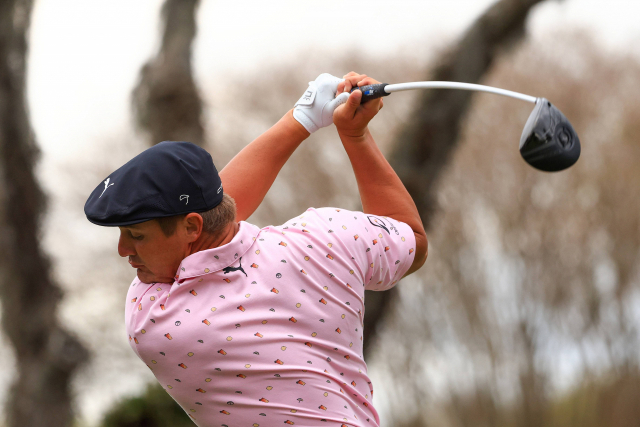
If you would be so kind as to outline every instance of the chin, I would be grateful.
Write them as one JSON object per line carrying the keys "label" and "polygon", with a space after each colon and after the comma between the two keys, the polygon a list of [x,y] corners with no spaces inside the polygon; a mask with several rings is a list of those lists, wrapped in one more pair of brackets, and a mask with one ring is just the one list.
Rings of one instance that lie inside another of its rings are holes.
{"label": "chin", "polygon": [[166,278],[155,276],[154,274],[142,271],[139,268],[137,271],[137,275],[138,279],[144,283],[173,283],[174,280],[171,278]]}

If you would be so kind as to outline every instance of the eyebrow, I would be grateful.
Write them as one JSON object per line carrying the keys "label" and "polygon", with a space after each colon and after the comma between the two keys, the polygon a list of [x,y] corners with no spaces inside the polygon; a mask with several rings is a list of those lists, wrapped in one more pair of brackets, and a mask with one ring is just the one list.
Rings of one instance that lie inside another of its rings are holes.
{"label": "eyebrow", "polygon": [[121,228],[125,229],[140,230],[140,226],[137,224],[131,224],[133,225],[121,226]]}

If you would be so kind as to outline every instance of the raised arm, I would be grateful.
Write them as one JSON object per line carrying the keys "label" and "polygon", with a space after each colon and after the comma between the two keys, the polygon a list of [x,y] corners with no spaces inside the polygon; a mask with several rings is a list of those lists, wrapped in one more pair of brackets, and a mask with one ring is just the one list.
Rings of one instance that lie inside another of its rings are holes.
{"label": "raised arm", "polygon": [[237,208],[236,221],[246,220],[259,206],[283,166],[295,150],[312,132],[333,123],[332,115],[336,107],[347,100],[347,94],[336,97],[337,86],[343,80],[325,73],[312,82],[293,108],[276,124],[248,145],[225,166],[220,173],[224,191],[235,199]]}
{"label": "raised arm", "polygon": [[[333,119],[344,147],[349,157],[356,178],[364,212],[375,215],[386,216],[405,223],[413,230],[416,240],[416,252],[414,262],[406,274],[410,274],[419,269],[426,261],[428,249],[427,237],[415,204],[399,178],[377,146],[368,128],[368,123],[383,106],[382,98],[360,104],[362,92],[355,90],[350,96],[346,103],[335,110]],[[345,82],[338,85],[338,93],[344,91],[348,92],[353,86],[380,83],[372,79],[352,72],[345,76]]]}
{"label": "raised arm", "polygon": [[246,220],[259,206],[283,166],[295,150],[310,134],[293,116],[291,109],[272,127],[241,150],[219,173],[225,192],[235,199],[237,208],[236,221]]}

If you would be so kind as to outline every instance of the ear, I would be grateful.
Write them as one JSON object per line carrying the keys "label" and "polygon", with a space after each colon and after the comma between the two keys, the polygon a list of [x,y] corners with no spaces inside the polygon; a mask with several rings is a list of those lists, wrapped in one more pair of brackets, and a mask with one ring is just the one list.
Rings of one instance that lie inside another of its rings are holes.
{"label": "ear", "polygon": [[199,238],[202,233],[203,229],[203,221],[202,216],[197,213],[188,213],[183,220],[183,226],[186,233],[187,238],[188,242],[194,242]]}

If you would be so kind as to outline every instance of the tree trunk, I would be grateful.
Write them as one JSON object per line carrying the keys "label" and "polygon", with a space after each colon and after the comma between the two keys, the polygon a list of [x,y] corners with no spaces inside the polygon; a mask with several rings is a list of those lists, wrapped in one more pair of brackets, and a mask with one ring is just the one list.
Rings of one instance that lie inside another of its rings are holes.
{"label": "tree trunk", "polygon": [[191,48],[196,32],[196,13],[199,0],[165,0],[162,11],[164,29],[161,47],[157,55],[143,66],[140,73],[140,80],[133,92],[132,99],[136,122],[139,127],[148,133],[150,146],[166,140],[188,141],[201,146],[204,142],[204,128],[202,122],[203,104],[192,76],[191,55]]}
{"label": "tree trunk", "polygon": [[[426,229],[429,230],[436,207],[434,196],[437,180],[447,165],[457,145],[460,125],[470,104],[473,92],[456,90],[431,90],[422,92],[409,123],[400,134],[392,157],[393,165],[416,203]],[[543,0],[501,0],[494,4],[473,24],[454,48],[443,59],[432,74],[431,80],[478,83],[489,69],[498,53],[522,39],[524,35],[524,25],[531,8]]]}
{"label": "tree trunk", "polygon": [[[438,179],[448,164],[457,146],[460,125],[470,104],[472,92],[455,90],[428,90],[422,92],[408,122],[399,135],[390,162],[408,190],[416,204],[426,230],[430,230],[432,219],[437,208],[434,196]],[[532,7],[544,0],[500,0],[492,6],[472,24],[459,41],[442,59],[431,75],[427,76],[427,80],[478,83],[490,68],[496,55],[507,47],[511,47],[523,38],[525,21]],[[397,287],[385,293],[366,292],[367,304],[364,329],[365,357],[374,340],[377,326],[383,319],[397,293]]]}
{"label": "tree trunk", "polygon": [[78,366],[88,358],[88,352],[76,338],[60,326],[55,312],[63,293],[51,278],[49,261],[39,245],[39,220],[45,209],[45,197],[34,174],[34,167],[39,153],[29,121],[25,96],[27,45],[26,40],[33,0],[0,0],[0,297],[2,301],[2,328],[15,349],[18,376],[12,386],[6,407],[7,425],[13,427],[59,427],[72,425],[72,406],[70,388],[71,377]]}

